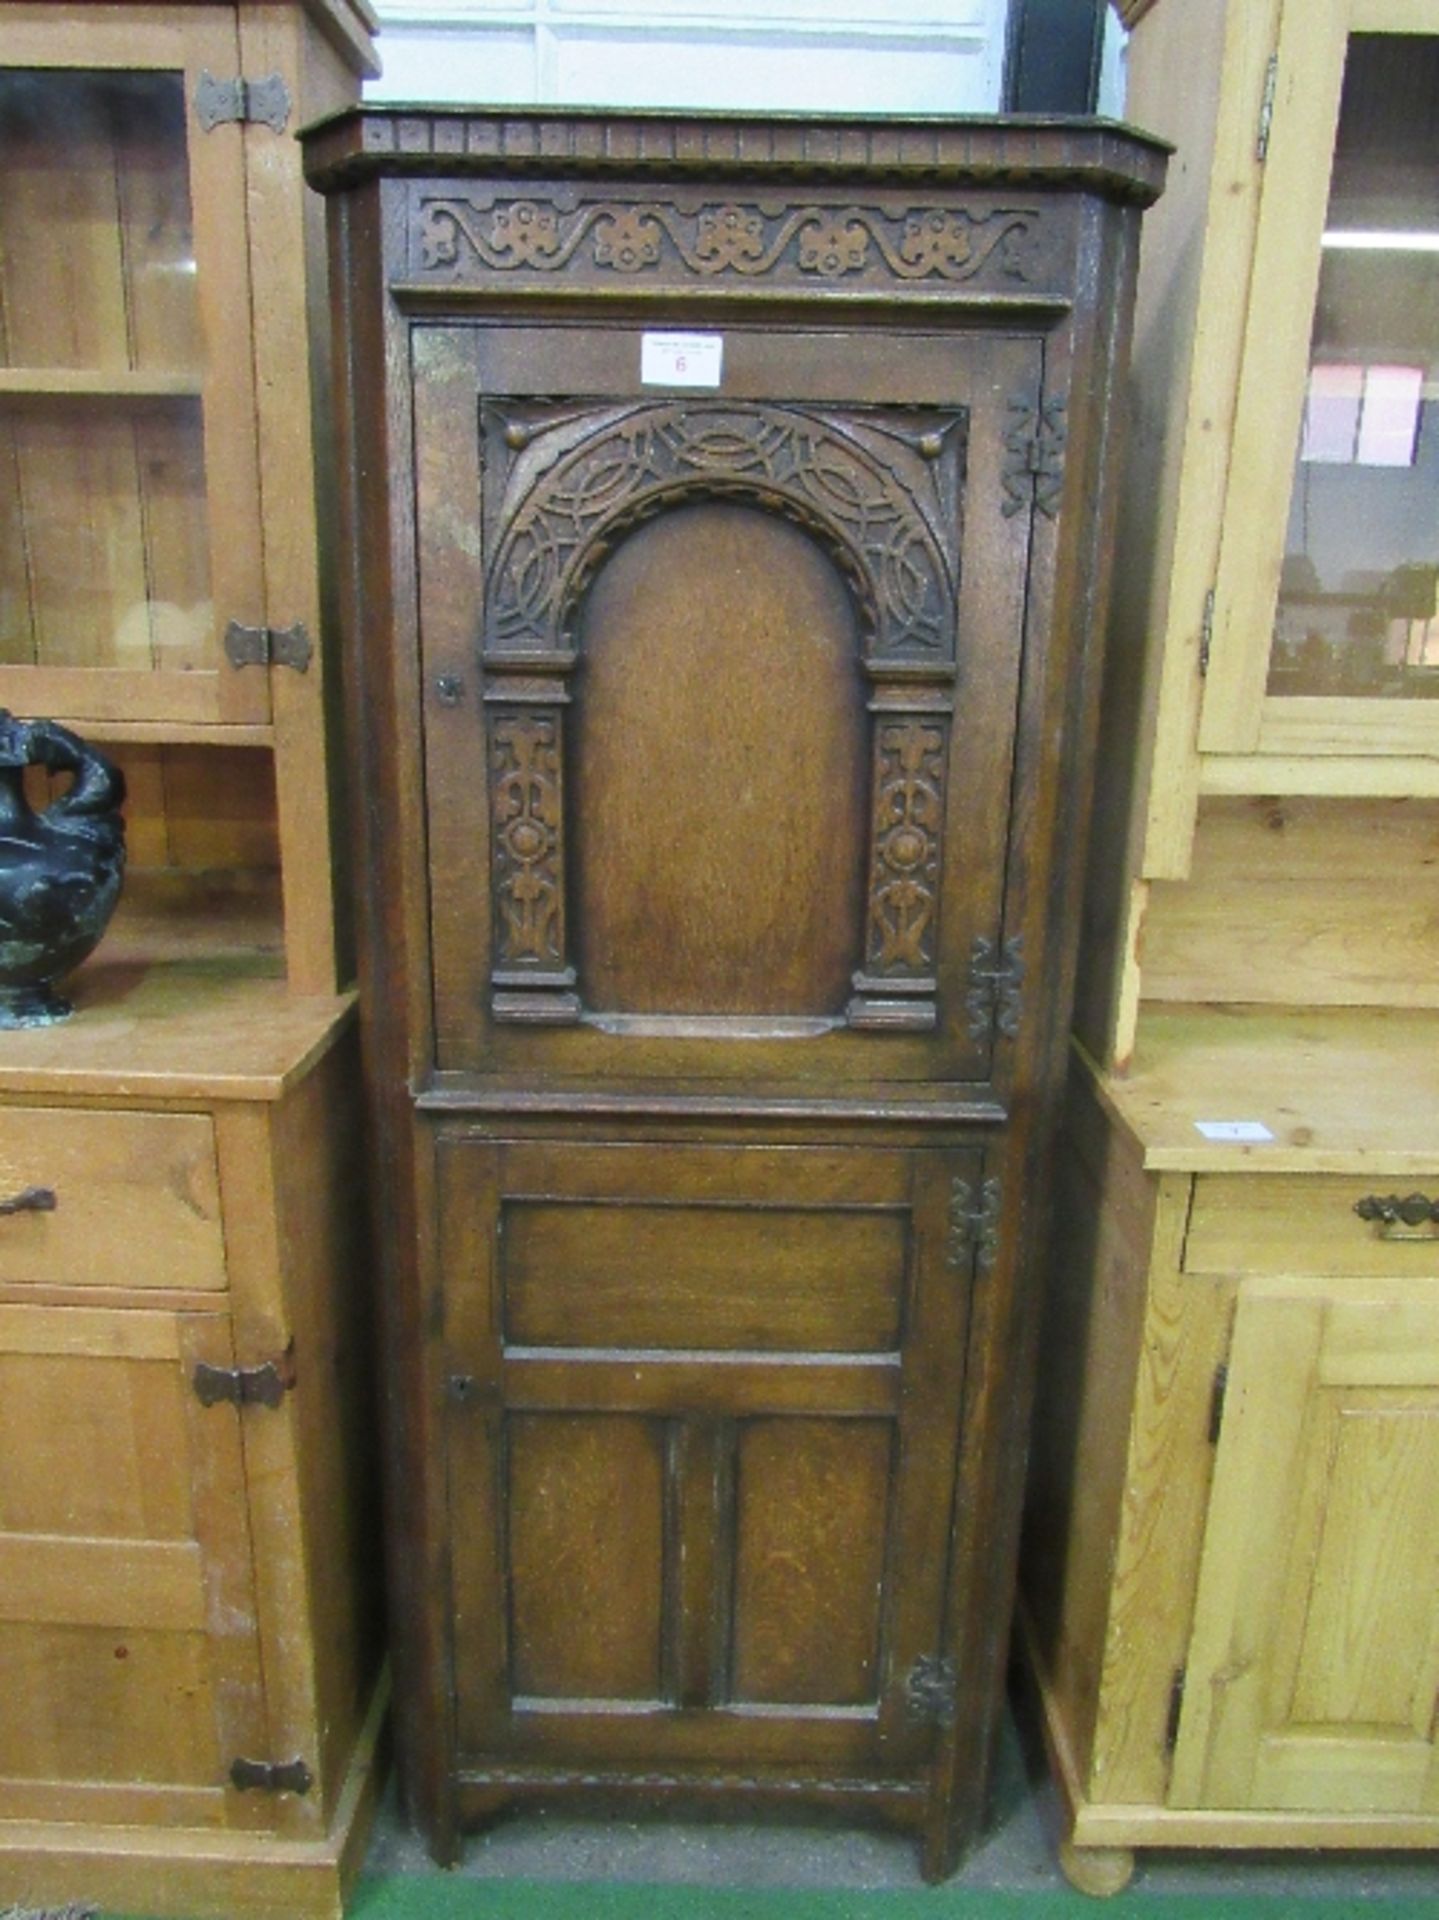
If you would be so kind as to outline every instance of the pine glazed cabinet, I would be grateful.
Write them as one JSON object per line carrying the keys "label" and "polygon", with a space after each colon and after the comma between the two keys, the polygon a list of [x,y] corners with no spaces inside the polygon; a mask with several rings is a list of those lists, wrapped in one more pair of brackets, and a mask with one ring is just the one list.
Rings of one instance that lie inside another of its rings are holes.
{"label": "pine glazed cabinet", "polygon": [[352,99],[374,64],[371,15],[351,1],[87,5],[8,0],[0,9],[0,706],[65,722],[119,763],[127,779],[127,874],[120,907],[102,946],[65,988],[76,1010],[64,1026],[0,1034],[0,1758],[0,1907],[89,1903],[133,1912],[336,1920],[367,1833],[383,1693],[368,1392],[365,1240],[358,1230],[357,1034],[331,809],[342,755],[330,752],[322,564],[325,367],[309,350],[308,303],[323,306],[323,205],[303,189],[295,125]]}
{"label": "pine glazed cabinet", "polygon": [[1046,1230],[1046,1145],[1062,1052],[1109,531],[1106,480],[1140,209],[1160,188],[1163,150],[1122,128],[1047,123],[809,121],[400,109],[342,116],[307,135],[307,172],[331,198],[341,414],[349,461],[345,622],[364,891],[361,982],[382,1236],[398,1733],[409,1805],[439,1859],[509,1804],[604,1796],[741,1809],[823,1806],[916,1829],[930,1876],[948,1872],[978,1819],[1004,1664],[1032,1329],[1029,1272]]}

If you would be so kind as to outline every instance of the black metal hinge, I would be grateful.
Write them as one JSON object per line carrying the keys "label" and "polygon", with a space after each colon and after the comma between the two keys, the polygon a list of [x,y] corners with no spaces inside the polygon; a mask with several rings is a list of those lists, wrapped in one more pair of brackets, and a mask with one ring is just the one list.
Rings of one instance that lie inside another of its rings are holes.
{"label": "black metal hinge", "polygon": [[914,1664],[905,1682],[905,1699],[910,1718],[938,1727],[953,1724],[957,1707],[958,1671],[956,1662],[949,1656],[923,1655]]}
{"label": "black metal hinge", "polygon": [[966,1002],[971,1040],[980,1041],[998,1034],[1012,1039],[1018,1033],[1021,1010],[1021,991],[1024,974],[1023,935],[1004,940],[997,951],[994,941],[976,937],[971,954]]}
{"label": "black metal hinge", "polygon": [[255,81],[239,77],[218,81],[207,71],[202,71],[197,82],[194,101],[195,112],[203,131],[210,132],[227,123],[264,124],[277,134],[286,131],[292,108],[291,96],[282,76],[276,72]]}
{"label": "black metal hinge", "polygon": [[983,1271],[992,1266],[998,1251],[998,1223],[1002,1205],[1002,1186],[998,1177],[982,1181],[977,1194],[971,1182],[956,1178],[952,1184],[949,1210],[946,1264],[955,1270],[966,1266],[972,1254],[977,1269]]}
{"label": "black metal hinge", "polygon": [[1278,67],[1278,53],[1271,55],[1267,63],[1256,138],[1256,159],[1262,165],[1267,159],[1272,127],[1277,89]]}
{"label": "black metal hinge", "polygon": [[308,668],[313,652],[313,644],[303,623],[298,622],[287,629],[246,626],[231,620],[225,631],[223,645],[228,662],[236,668],[258,665],[285,666],[303,674]]}
{"label": "black metal hinge", "polygon": [[295,1386],[297,1378],[292,1354],[287,1352],[278,1362],[272,1361],[255,1367],[226,1369],[203,1362],[197,1363],[192,1378],[194,1390],[202,1405],[208,1407],[224,1403],[240,1406],[259,1405],[274,1409],[282,1404],[285,1393]]}
{"label": "black metal hinge", "polygon": [[302,1795],[308,1793],[313,1783],[313,1774],[305,1762],[299,1758],[287,1763],[275,1764],[237,1758],[229,1769],[232,1786],[241,1791],[287,1792]]}
{"label": "black metal hinge", "polygon": [[1215,591],[1212,587],[1206,594],[1202,614],[1198,660],[1198,671],[1201,678],[1207,677],[1209,671],[1212,649],[1215,608]]}
{"label": "black metal hinge", "polygon": [[1067,434],[1066,401],[1056,396],[1037,407],[1027,397],[1015,396],[1007,403],[1012,422],[1004,437],[1006,453],[1001,476],[1005,497],[1000,506],[1004,517],[1011,518],[1031,504],[1050,519],[1057,516],[1062,488]]}

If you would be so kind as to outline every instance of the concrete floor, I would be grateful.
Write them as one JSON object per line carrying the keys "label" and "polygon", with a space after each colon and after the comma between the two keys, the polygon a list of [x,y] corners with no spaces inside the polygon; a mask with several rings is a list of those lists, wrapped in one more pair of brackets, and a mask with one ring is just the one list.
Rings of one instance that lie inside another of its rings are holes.
{"label": "concrete floor", "polygon": [[[833,1889],[916,1889],[921,1883],[913,1844],[905,1838],[835,1827],[730,1825],[660,1820],[583,1820],[564,1815],[528,1815],[503,1821],[469,1842],[457,1873],[479,1880],[501,1878]],[[1432,1854],[1189,1854],[1143,1852],[1128,1896],[1236,1893],[1360,1900],[1388,1897],[1439,1898],[1439,1857]],[[998,1758],[989,1831],[956,1875],[957,1885],[1021,1891],[1063,1888],[1055,1856],[1060,1832],[1060,1804],[1022,1707],[1006,1724]],[[365,1870],[373,1874],[436,1872],[417,1837],[402,1828],[392,1788],[384,1804]]]}

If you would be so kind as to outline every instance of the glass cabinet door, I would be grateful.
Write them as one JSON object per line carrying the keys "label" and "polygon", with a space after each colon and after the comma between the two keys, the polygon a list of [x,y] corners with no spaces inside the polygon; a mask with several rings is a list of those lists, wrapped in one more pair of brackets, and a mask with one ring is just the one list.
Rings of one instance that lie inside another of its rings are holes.
{"label": "glass cabinet door", "polygon": [[1405,0],[1285,0],[1273,84],[1273,104],[1214,612],[1213,648],[1200,734],[1205,752],[1310,754],[1430,754],[1438,750],[1439,635],[1439,61],[1434,11]]}
{"label": "glass cabinet door", "polygon": [[0,703],[88,723],[152,722],[172,729],[268,719],[267,674],[226,665],[222,638],[228,623],[260,624],[262,600],[240,127],[202,131],[192,103],[201,69],[233,75],[238,63],[232,20],[136,31],[21,7],[17,32],[7,19],[0,83]]}

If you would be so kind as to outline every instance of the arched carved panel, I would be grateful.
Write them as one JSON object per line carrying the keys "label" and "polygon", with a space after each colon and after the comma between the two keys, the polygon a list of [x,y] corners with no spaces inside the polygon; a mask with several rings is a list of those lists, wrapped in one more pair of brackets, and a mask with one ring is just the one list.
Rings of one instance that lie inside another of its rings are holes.
{"label": "arched carved panel", "polygon": [[482,417],[486,473],[504,473],[501,503],[489,545],[484,648],[489,657],[571,651],[577,610],[599,564],[626,530],[685,500],[724,496],[764,507],[800,523],[826,546],[850,587],[860,615],[862,652],[873,661],[948,664],[955,660],[956,540],[965,417],[959,411],[829,410],[685,398],[605,407],[485,406]]}
{"label": "arched carved panel", "polygon": [[[856,666],[869,676],[870,848],[868,892],[852,933],[853,994],[841,1015],[855,1029],[925,1029],[934,1027],[942,818],[957,645],[956,616],[966,418],[961,409],[826,408],[670,398],[636,403],[485,402],[481,411],[487,565],[482,644],[491,740],[491,803],[495,829],[493,1011],[498,1019],[562,1023],[584,1017],[566,918],[564,772],[569,677],[581,654],[587,597],[608,557],[637,527],[703,503],[750,507],[798,526],[828,555],[852,604]],[[725,697],[717,659],[715,698]]]}

